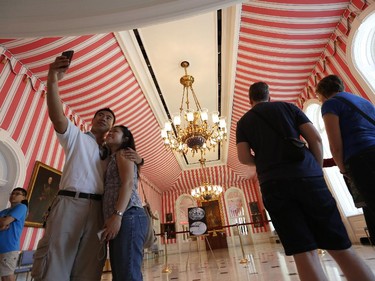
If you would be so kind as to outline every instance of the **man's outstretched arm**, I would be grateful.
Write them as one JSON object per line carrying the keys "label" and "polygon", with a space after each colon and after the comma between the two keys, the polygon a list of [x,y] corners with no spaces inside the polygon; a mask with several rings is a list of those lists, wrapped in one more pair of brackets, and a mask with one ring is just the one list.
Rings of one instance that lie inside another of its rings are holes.
{"label": "man's outstretched arm", "polygon": [[59,94],[58,83],[64,76],[65,72],[69,66],[69,61],[66,57],[61,56],[56,58],[54,62],[50,64],[48,75],[47,84],[47,104],[49,116],[54,126],[54,129],[59,133],[64,133],[66,130],[68,125],[68,121],[65,116]]}

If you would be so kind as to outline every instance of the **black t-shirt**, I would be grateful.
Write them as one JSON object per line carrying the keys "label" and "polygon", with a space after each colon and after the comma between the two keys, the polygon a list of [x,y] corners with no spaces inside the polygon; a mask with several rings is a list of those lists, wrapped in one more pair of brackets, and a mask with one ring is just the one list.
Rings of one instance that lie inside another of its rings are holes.
{"label": "black t-shirt", "polygon": [[[263,102],[256,105],[243,116],[237,123],[236,139],[236,143],[247,142],[254,152],[257,172],[260,183],[275,179],[303,177],[322,176],[322,170],[312,154],[307,148],[305,152],[305,160],[298,162],[290,162],[279,158],[278,152],[282,147],[282,142],[283,136],[294,137],[298,138],[300,135],[298,128],[301,125],[310,121],[307,117],[299,108],[292,104],[284,102]],[[282,136],[269,126],[269,122],[279,132],[284,134]],[[260,118],[253,110],[261,114]],[[267,124],[262,118],[266,118]]]}

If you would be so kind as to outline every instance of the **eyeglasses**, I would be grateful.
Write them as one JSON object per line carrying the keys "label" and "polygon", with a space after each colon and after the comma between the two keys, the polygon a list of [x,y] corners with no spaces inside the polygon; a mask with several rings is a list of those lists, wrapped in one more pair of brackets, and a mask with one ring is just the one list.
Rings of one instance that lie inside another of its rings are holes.
{"label": "eyeglasses", "polygon": [[10,196],[15,195],[16,196],[23,195],[23,193],[19,192],[13,192],[9,194]]}

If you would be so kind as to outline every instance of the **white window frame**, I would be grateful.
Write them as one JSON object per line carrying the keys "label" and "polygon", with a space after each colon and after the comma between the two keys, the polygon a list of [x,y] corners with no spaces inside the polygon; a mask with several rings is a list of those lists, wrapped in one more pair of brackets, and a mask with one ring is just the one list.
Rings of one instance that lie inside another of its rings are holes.
{"label": "white window frame", "polygon": [[351,26],[351,30],[348,39],[347,50],[346,54],[347,58],[347,62],[350,70],[353,75],[357,80],[366,93],[370,100],[375,104],[375,3],[373,3],[368,7],[355,18]]}

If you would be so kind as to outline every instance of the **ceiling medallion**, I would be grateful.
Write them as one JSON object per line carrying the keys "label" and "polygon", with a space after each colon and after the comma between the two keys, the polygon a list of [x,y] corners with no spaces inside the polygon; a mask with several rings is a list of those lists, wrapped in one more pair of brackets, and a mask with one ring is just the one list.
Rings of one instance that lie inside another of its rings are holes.
{"label": "ceiling medallion", "polygon": [[[201,107],[193,88],[194,77],[187,74],[187,68],[190,62],[184,61],[181,64],[185,71],[185,75],[180,78],[180,82],[183,86],[183,90],[181,104],[179,113],[172,115],[172,120],[166,121],[163,129],[161,129],[161,135],[164,141],[165,146],[174,151],[184,154],[191,152],[193,157],[196,153],[200,152],[201,160],[205,154],[206,150],[214,149],[216,145],[220,144],[226,139],[227,131],[225,117],[220,117],[218,111],[211,113],[212,121],[208,122],[208,110]],[[195,109],[191,108],[189,99],[193,100],[195,105]]]}

